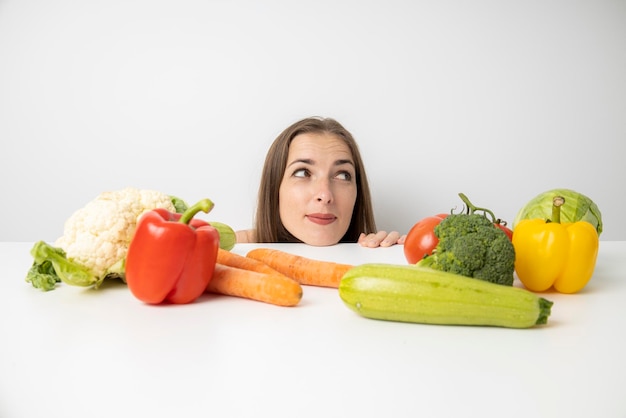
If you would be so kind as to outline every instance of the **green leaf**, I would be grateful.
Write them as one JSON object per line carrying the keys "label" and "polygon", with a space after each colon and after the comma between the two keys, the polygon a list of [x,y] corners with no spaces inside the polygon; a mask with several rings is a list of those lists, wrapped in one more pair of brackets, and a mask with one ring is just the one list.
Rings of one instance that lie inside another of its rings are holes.
{"label": "green leaf", "polygon": [[188,208],[188,206],[186,202],[182,199],[175,196],[170,196],[171,201],[175,208],[176,213],[180,213],[181,214],[185,212]]}
{"label": "green leaf", "polygon": [[[52,270],[60,280],[67,284],[77,286],[87,286],[98,285],[102,280],[93,274],[91,270],[85,266],[72,260],[67,259],[66,254],[61,248],[52,246],[42,241],[38,241],[31,250],[31,254],[35,260],[27,278],[35,287],[40,286],[50,286],[50,278],[45,279],[48,284],[42,284],[43,277],[37,277],[35,273],[31,274],[32,271],[37,272],[42,271],[45,273],[36,273],[50,275]],[[37,285],[32,281],[36,281]]]}
{"label": "green leaf", "polygon": [[33,262],[31,267],[27,274],[26,281],[31,283],[36,288],[46,291],[54,289],[57,283],[61,281],[58,275],[57,275],[51,262],[47,260],[42,263]]}

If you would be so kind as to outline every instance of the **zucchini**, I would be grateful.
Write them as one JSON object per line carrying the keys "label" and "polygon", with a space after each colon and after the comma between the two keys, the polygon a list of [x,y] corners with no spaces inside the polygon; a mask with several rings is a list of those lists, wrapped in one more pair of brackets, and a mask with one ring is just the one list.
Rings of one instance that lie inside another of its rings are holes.
{"label": "zucchini", "polygon": [[547,323],[553,303],[525,289],[492,283],[455,274],[412,265],[374,264],[364,264],[353,267],[342,278],[339,285],[339,295],[347,306],[362,316],[373,319],[427,324],[492,326],[514,328],[526,328]]}
{"label": "zucchini", "polygon": [[209,221],[208,223],[216,229],[218,230],[220,241],[220,248],[229,251],[235,246],[236,242],[236,234],[234,230],[228,225],[220,222]]}

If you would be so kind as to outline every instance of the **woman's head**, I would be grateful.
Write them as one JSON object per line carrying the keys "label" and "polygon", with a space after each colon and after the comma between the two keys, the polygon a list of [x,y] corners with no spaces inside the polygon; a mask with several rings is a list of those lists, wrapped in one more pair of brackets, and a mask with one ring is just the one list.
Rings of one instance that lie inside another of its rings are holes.
{"label": "woman's head", "polygon": [[305,242],[312,245],[330,245],[339,242],[356,242],[361,232],[375,232],[375,225],[369,188],[358,146],[350,133],[337,121],[327,118],[307,118],[288,127],[273,142],[267,154],[260,183],[256,220],[256,238],[258,242]]}

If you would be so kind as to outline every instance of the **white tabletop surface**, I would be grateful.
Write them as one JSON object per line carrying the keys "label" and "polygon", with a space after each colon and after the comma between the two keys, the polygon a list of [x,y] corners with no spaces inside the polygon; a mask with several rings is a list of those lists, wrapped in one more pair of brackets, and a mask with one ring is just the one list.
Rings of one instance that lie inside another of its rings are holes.
{"label": "white tabletop surface", "polygon": [[[0,418],[65,417],[374,417],[621,417],[626,415],[626,242],[602,241],[593,279],[578,295],[546,294],[554,303],[548,325],[524,330],[501,328],[426,325],[378,321],[360,317],[343,304],[336,289],[304,287],[303,299],[298,307],[286,308],[228,296],[207,295],[190,305],[148,306],[135,299],[124,285],[111,283],[96,291],[63,285],[48,293],[35,289],[23,280],[32,261],[29,251],[33,243],[0,242]],[[316,259],[356,264],[366,262],[406,263],[401,247],[370,249],[348,244],[322,248],[293,244],[271,246]],[[233,251],[244,254],[254,245],[237,245]]]}

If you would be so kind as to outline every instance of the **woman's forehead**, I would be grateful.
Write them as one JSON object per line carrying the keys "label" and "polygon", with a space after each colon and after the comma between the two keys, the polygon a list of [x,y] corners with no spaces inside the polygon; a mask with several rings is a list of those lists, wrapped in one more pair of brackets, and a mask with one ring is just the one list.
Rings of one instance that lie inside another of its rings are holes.
{"label": "woman's forehead", "polygon": [[294,137],[289,147],[289,159],[295,158],[306,157],[310,158],[314,157],[329,156],[334,156],[341,159],[348,159],[352,161],[353,157],[350,149],[344,139],[334,134],[326,133],[303,133]]}

